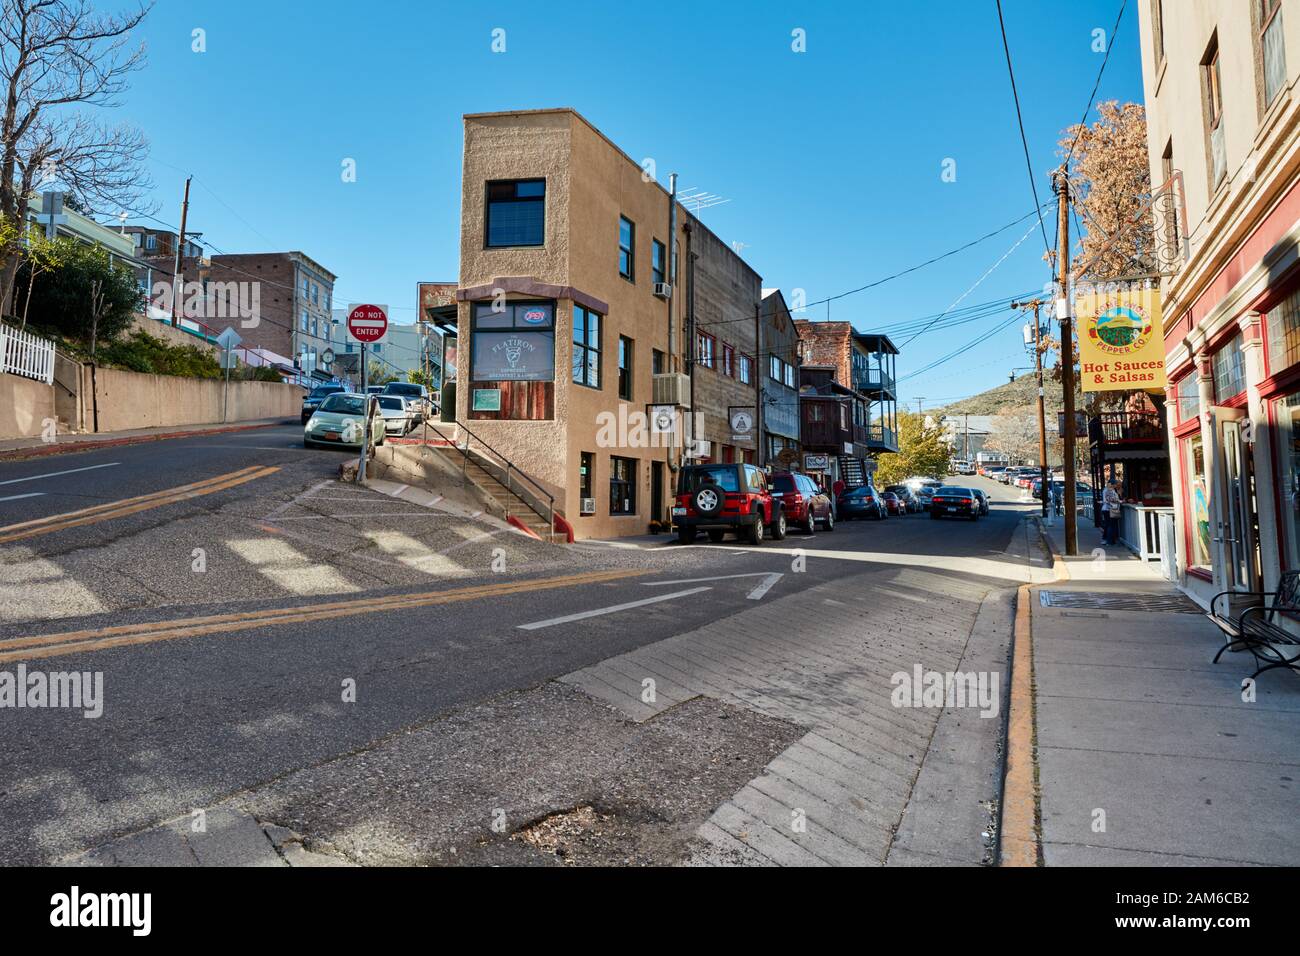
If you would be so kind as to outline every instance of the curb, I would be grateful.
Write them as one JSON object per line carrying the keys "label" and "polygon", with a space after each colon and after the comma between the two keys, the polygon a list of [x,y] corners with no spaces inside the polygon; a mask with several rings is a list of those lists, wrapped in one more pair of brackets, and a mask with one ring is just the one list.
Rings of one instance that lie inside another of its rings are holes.
{"label": "curb", "polygon": [[1040,540],[1048,554],[1051,556],[1053,569],[1057,581],[1067,581],[1071,579],[1068,567],[1063,557],[1055,548],[1040,518],[1034,517],[1034,521],[1039,534]]}
{"label": "curb", "polygon": [[148,442],[252,430],[262,428],[279,427],[279,421],[217,428],[131,436],[114,439],[52,443],[46,446],[0,450],[0,462],[61,455]]}
{"label": "curb", "polygon": [[[1027,583],[1018,587],[1013,633],[1010,698],[1007,721],[1005,767],[1002,792],[999,867],[1034,867],[1043,865],[1041,842],[1041,813],[1036,745],[1036,723],[1032,631],[1032,604],[1035,586]],[[1052,559],[1057,580],[1068,580],[1069,575],[1061,556],[1054,550],[1040,519],[1034,518],[1040,541]]]}
{"label": "curb", "polygon": [[1007,725],[1006,772],[1003,784],[999,867],[1032,867],[1042,865],[1037,784],[1031,614],[1032,587],[1026,583],[1017,589],[1009,708]]}

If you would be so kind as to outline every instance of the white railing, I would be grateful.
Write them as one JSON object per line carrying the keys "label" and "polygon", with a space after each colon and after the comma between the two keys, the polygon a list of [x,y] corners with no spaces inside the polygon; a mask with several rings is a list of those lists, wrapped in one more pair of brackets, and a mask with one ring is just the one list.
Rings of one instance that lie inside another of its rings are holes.
{"label": "white railing", "polygon": [[1126,503],[1122,505],[1120,531],[1120,541],[1144,560],[1153,561],[1162,560],[1166,544],[1163,540],[1161,516],[1174,514],[1172,507],[1154,507],[1138,506]]}
{"label": "white railing", "polygon": [[53,342],[37,335],[0,324],[0,372],[17,374],[49,384],[53,384],[55,354],[55,347]]}

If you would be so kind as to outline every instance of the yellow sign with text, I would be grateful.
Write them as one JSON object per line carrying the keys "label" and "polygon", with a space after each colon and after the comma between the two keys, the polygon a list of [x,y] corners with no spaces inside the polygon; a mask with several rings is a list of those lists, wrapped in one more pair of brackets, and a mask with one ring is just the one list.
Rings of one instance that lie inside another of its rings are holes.
{"label": "yellow sign with text", "polygon": [[1075,303],[1080,357],[1080,384],[1083,392],[1117,390],[1161,390],[1167,385],[1162,322],[1158,290],[1139,288],[1132,290],[1094,292],[1077,296]]}

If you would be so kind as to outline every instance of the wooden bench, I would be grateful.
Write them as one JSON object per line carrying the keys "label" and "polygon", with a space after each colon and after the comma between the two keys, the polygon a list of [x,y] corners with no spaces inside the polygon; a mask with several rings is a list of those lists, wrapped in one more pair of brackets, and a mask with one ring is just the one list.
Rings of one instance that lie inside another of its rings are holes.
{"label": "wooden bench", "polygon": [[[1229,591],[1221,592],[1212,599],[1207,615],[1227,637],[1227,641],[1214,658],[1215,664],[1226,650],[1248,650],[1260,666],[1250,677],[1255,678],[1265,671],[1276,668],[1287,668],[1300,672],[1300,636],[1282,626],[1282,619],[1289,619],[1300,625],[1300,572],[1290,570],[1282,575],[1276,592],[1247,592]],[[1261,597],[1264,602],[1245,609],[1234,621],[1230,609],[1231,597]],[[1225,599],[1226,614],[1216,612],[1219,599]]]}

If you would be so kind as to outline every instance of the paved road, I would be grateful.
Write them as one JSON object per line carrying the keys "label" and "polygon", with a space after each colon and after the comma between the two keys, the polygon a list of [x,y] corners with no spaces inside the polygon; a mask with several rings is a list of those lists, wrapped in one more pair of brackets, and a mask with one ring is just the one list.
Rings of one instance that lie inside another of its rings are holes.
{"label": "paved road", "polygon": [[[301,450],[297,428],[285,427],[104,450],[0,465],[0,490],[40,496],[0,502],[0,525],[9,526],[268,467],[278,469],[192,497],[152,499],[139,510],[7,542],[0,527],[0,668],[103,672],[105,705],[98,720],[67,710],[0,710],[8,758],[0,769],[0,862],[35,863],[60,858],[365,747],[380,738],[512,692],[524,692],[618,655],[743,614],[768,601],[839,582],[856,597],[891,584],[900,567],[951,568],[954,575],[991,588],[1013,584],[1000,563],[1023,509],[1000,504],[980,523],[931,521],[923,515],[847,524],[809,538],[796,534],[756,551],[730,544],[683,547],[648,537],[629,547],[543,545],[487,522],[470,522],[333,480],[341,454]],[[356,703],[341,700],[347,686],[356,686]]]}

